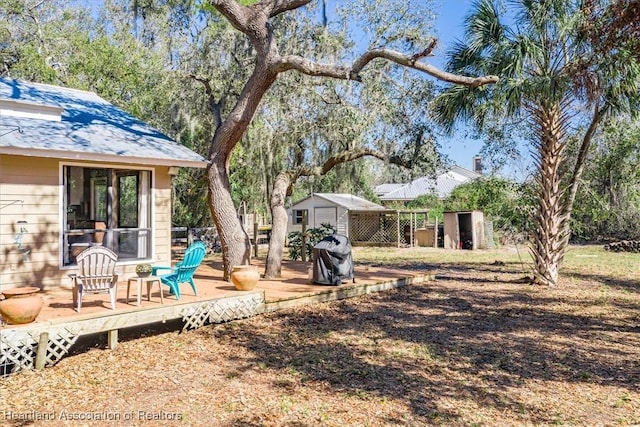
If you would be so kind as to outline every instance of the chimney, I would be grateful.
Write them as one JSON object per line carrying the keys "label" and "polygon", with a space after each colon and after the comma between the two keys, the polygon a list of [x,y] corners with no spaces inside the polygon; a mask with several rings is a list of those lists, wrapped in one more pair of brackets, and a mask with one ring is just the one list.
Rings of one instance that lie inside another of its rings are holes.
{"label": "chimney", "polygon": [[483,170],[482,157],[477,155],[473,157],[473,171],[481,175],[483,174]]}

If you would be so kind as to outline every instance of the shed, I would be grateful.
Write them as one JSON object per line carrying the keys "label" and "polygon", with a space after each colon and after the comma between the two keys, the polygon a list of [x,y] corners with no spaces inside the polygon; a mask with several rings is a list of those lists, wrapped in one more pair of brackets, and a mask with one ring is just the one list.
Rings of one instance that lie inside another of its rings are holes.
{"label": "shed", "polygon": [[349,236],[349,212],[370,212],[374,213],[387,212],[394,212],[377,204],[360,197],[349,194],[341,193],[313,193],[308,197],[293,204],[288,210],[289,217],[288,226],[288,232],[297,231],[302,231],[303,218],[306,214],[308,228],[315,228],[319,227],[323,224],[329,224],[335,227],[338,234]]}
{"label": "shed", "polygon": [[288,232],[302,231],[302,224],[305,216],[307,220],[306,228],[316,228],[324,224],[329,224],[335,227],[337,233],[347,236],[354,246],[370,245],[383,246],[412,246],[416,243],[415,232],[418,228],[424,227],[428,219],[426,211],[400,211],[389,209],[354,195],[339,193],[316,193],[292,205],[288,210],[289,215]]}
{"label": "shed", "polygon": [[44,289],[70,285],[67,276],[76,269],[75,257],[81,250],[91,245],[104,245],[118,253],[118,270],[124,276],[135,273],[135,265],[144,262],[170,263],[171,259],[171,177],[179,167],[206,167],[206,159],[91,92],[0,77],[0,286],[4,289],[26,285],[37,286]]}
{"label": "shed", "polygon": [[485,246],[484,227],[484,216],[482,211],[458,211],[456,212],[444,212],[443,219],[444,248],[449,249],[465,249],[474,250]]}

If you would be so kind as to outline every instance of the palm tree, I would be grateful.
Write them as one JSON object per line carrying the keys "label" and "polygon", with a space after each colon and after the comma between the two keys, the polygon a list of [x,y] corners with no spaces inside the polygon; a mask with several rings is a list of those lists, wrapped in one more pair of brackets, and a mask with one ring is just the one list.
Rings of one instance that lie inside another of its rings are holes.
{"label": "palm tree", "polygon": [[[472,91],[462,86],[449,87],[434,103],[440,122],[450,129],[457,120],[470,120],[480,129],[507,119],[525,119],[531,130],[529,134],[537,167],[538,205],[535,221],[537,225],[531,249],[534,260],[534,283],[550,286],[556,285],[570,235],[569,222],[584,163],[592,138],[604,116],[626,112],[635,113],[638,109],[640,67],[633,35],[639,24],[624,24],[637,26],[632,30],[625,27],[609,10],[626,11],[634,3],[627,0],[515,0],[506,5],[490,0],[480,0],[474,4],[472,12],[465,21],[465,42],[456,44],[449,56],[449,70],[465,74],[496,74],[501,78],[497,85]],[[566,146],[571,140],[579,142],[579,155],[571,165],[565,154]],[[597,43],[602,33],[616,27],[617,43]],[[618,8],[611,8],[613,2]]]}

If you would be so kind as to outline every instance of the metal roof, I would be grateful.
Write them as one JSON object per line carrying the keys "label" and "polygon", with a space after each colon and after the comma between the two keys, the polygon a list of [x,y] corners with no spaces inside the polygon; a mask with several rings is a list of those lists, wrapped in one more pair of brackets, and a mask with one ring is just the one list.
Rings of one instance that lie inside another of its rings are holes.
{"label": "metal roof", "polygon": [[461,175],[466,178],[470,180],[477,178],[482,177],[482,174],[476,172],[462,167],[457,165],[454,165],[449,168],[449,172],[453,172],[452,173]]}
{"label": "metal roof", "polygon": [[398,189],[406,185],[407,184],[401,183],[387,183],[376,186],[374,190],[375,194],[379,196],[386,194],[390,192]]}
{"label": "metal roof", "polygon": [[0,117],[0,154],[11,154],[68,159],[107,161],[152,165],[196,167],[206,167],[206,159],[117,107],[91,92],[0,77],[0,105],[4,112]]}
{"label": "metal roof", "polygon": [[297,205],[310,198],[316,196],[351,211],[369,211],[373,210],[378,211],[384,211],[389,210],[382,206],[357,196],[346,193],[313,193],[312,195],[294,204],[291,208],[293,208]]}
{"label": "metal roof", "polygon": [[413,200],[422,195],[435,194],[440,198],[445,198],[450,195],[454,188],[465,182],[467,182],[471,179],[460,178],[448,172],[439,175],[436,179],[426,177],[422,177],[415,180],[408,184],[380,196],[380,200],[387,201],[408,201]]}

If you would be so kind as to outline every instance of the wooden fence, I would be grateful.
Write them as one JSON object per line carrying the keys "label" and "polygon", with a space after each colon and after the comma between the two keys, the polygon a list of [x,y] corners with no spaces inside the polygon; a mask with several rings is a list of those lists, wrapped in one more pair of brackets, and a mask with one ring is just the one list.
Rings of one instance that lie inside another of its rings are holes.
{"label": "wooden fence", "polygon": [[[171,231],[172,256],[179,256],[183,254],[185,249],[195,241],[203,241],[207,246],[211,252],[218,253],[222,251],[219,237],[215,227],[173,227]],[[257,257],[257,249],[260,244],[268,244],[271,233],[271,226],[254,226],[252,238],[250,235],[252,245]]]}

